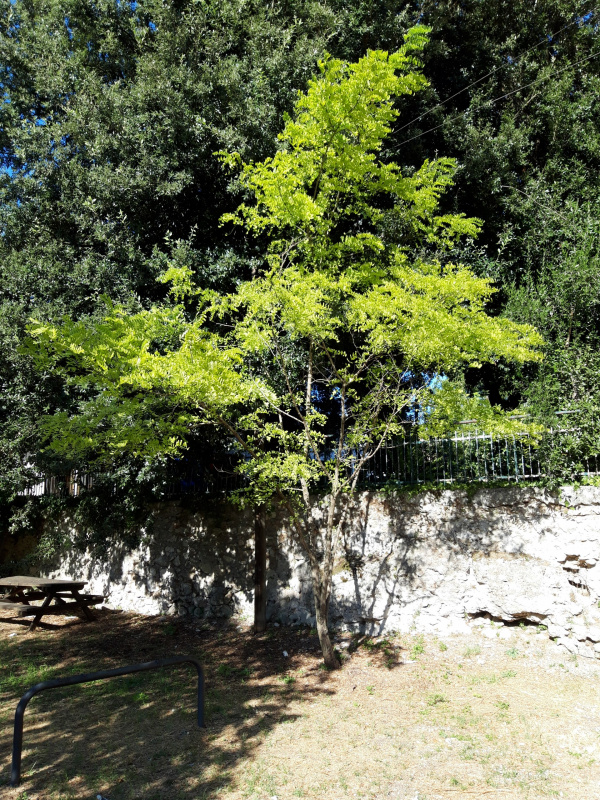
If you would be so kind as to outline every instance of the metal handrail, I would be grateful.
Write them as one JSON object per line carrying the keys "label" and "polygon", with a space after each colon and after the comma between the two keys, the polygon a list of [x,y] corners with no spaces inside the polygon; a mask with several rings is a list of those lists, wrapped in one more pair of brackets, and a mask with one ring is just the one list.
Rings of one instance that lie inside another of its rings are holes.
{"label": "metal handrail", "polygon": [[80,674],[64,678],[60,678],[39,683],[30,688],[22,697],[17,706],[15,714],[11,777],[10,785],[14,787],[19,786],[21,775],[21,761],[23,738],[23,725],[25,709],[32,697],[44,690],[110,678],[138,672],[146,671],[176,664],[189,663],[195,665],[198,675],[198,695],[197,715],[198,727],[205,727],[204,720],[204,675],[201,665],[193,658],[189,656],[177,656],[113,669]]}

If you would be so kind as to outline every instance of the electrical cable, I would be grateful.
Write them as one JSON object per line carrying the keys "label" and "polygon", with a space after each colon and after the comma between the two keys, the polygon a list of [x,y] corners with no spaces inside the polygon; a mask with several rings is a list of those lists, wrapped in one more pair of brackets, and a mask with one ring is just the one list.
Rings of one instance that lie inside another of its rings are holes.
{"label": "electrical cable", "polygon": [[540,202],[533,197],[517,187],[501,183],[500,188],[518,192],[540,208],[552,214],[564,223],[568,224],[569,220],[550,206]]}
{"label": "electrical cable", "polygon": [[[566,70],[588,61],[600,54],[600,49],[590,55],[571,63],[559,70],[548,75],[525,84],[500,96],[484,102],[477,110],[484,108],[509,97],[514,94],[539,83],[559,75]],[[429,129],[401,142],[395,147],[390,149],[392,153],[402,146],[442,127],[448,122],[453,122],[469,113],[474,109],[469,109],[458,114]]]}
{"label": "electrical cable", "polygon": [[[466,86],[462,89],[424,112],[394,131],[398,133],[415,123],[419,121],[432,112],[441,107],[474,86],[475,86],[505,67],[506,65],[502,64]],[[557,36],[565,30],[585,19],[596,14],[598,10],[597,8],[583,14],[554,33],[548,35],[543,39],[520,55],[519,60],[523,59],[530,53],[542,44],[551,42]]]}

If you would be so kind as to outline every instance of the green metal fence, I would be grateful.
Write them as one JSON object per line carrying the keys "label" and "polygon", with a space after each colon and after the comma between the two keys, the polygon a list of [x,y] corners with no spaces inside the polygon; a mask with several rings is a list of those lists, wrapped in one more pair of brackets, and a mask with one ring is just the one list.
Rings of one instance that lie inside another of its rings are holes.
{"label": "green metal fence", "polygon": [[[430,483],[442,486],[463,483],[506,481],[520,482],[548,476],[555,467],[552,454],[563,453],[572,459],[573,473],[582,477],[600,475],[600,427],[592,437],[582,428],[560,428],[548,430],[536,444],[527,435],[499,436],[479,432],[457,433],[449,438],[420,439],[417,425],[406,436],[383,446],[363,467],[359,482],[361,486],[392,484],[407,486]],[[164,498],[184,496],[189,494],[210,495],[227,494],[244,486],[244,479],[235,472],[235,459],[230,457],[226,464],[216,465],[185,458],[173,463],[173,469],[161,493]],[[94,475],[80,470],[65,476],[41,476],[36,483],[24,490],[23,494],[29,496],[53,495],[76,496],[94,485]],[[578,446],[585,438],[585,447]]]}

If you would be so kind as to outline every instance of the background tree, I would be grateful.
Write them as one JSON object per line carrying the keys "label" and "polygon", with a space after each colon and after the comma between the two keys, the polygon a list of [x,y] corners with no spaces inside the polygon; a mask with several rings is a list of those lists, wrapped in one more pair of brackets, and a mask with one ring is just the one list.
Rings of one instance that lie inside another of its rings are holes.
{"label": "background tree", "polygon": [[[315,602],[316,624],[326,666],[337,665],[327,626],[334,560],[350,507],[346,498],[356,487],[362,468],[390,436],[402,433],[401,415],[416,399],[437,403],[426,383],[416,387],[410,376],[427,372],[458,376],[462,367],[503,358],[520,362],[536,358],[540,339],[531,327],[489,317],[483,308],[494,292],[489,280],[477,277],[464,266],[423,259],[413,252],[413,242],[442,249],[479,230],[476,219],[438,212],[439,198],[451,181],[455,166],[449,158],[426,162],[409,177],[395,163],[381,160],[382,144],[398,115],[393,98],[419,90],[425,83],[413,54],[425,45],[427,29],[416,27],[407,32],[405,45],[392,55],[374,50],[353,65],[329,57],[320,64],[321,73],[299,97],[280,137],[280,148],[273,158],[243,165],[241,183],[255,198],[223,218],[270,242],[265,258],[254,276],[227,296],[193,286],[191,270],[173,265],[163,276],[178,303],[133,314],[118,306],[98,325],[67,321],[59,327],[38,322],[32,330],[50,359],[57,359],[75,383],[96,386],[96,397],[83,403],[77,417],[61,414],[47,423],[54,449],[109,454],[124,450],[134,453],[178,452],[188,427],[209,421],[227,431],[245,455],[240,470],[248,480],[245,498],[260,504],[276,498],[288,509],[294,533],[310,564]],[[471,401],[448,380],[437,395],[444,415],[489,412],[489,405]],[[171,405],[171,413],[155,421],[145,408],[146,402]],[[335,413],[323,414],[319,405],[323,397],[335,400]],[[496,424],[513,431],[520,423],[496,415]],[[235,166],[240,155],[223,155],[224,160]],[[317,491],[326,493],[322,506],[314,502]]]}
{"label": "background tree", "polygon": [[[38,420],[49,410],[74,409],[86,388],[72,392],[57,375],[40,371],[20,348],[28,316],[93,318],[104,313],[103,293],[139,311],[165,294],[154,278],[166,269],[167,259],[188,264],[199,284],[230,290],[236,281],[251,274],[256,251],[241,236],[224,242],[217,220],[231,205],[231,177],[211,154],[220,148],[234,148],[249,158],[262,158],[271,150],[285,110],[291,108],[297,89],[304,85],[336,24],[332,12],[320,4],[297,2],[291,7],[254,2],[178,2],[101,0],[92,4],[78,0],[2,0],[0,7],[0,76],[3,98],[0,108],[0,329],[0,496],[7,502],[40,469],[61,473],[73,465],[73,460],[50,458],[41,451]],[[139,460],[123,459],[111,478],[130,494],[123,503],[140,503],[139,484],[147,484],[160,493],[162,462],[156,459],[153,470]]]}
{"label": "background tree", "polygon": [[[211,156],[218,149],[237,150],[246,161],[273,155],[284,118],[323,52],[353,62],[370,48],[394,51],[411,25],[420,20],[433,29],[423,57],[427,88],[400,99],[401,118],[385,141],[384,160],[399,160],[408,175],[440,152],[457,159],[454,183],[440,199],[442,212],[476,214],[485,223],[476,244],[463,238],[452,253],[427,242],[427,254],[468,264],[478,276],[493,278],[498,288],[489,311],[525,320],[518,292],[545,294],[549,270],[558,276],[564,267],[562,241],[573,241],[587,217],[595,218],[599,191],[597,11],[583,0],[485,0],[409,0],[399,5],[385,0],[333,0],[263,3],[256,0],[191,2],[99,0],[0,0],[0,161],[0,347],[0,496],[6,503],[39,469],[63,472],[73,464],[41,452],[39,419],[50,410],[75,410],[86,387],[69,387],[57,374],[41,371],[20,349],[28,316],[98,318],[104,313],[102,293],[128,303],[132,311],[147,308],[164,296],[164,288],[153,279],[172,261],[189,266],[198,285],[227,293],[257,270],[263,242],[229,229],[226,241],[218,218],[243,198],[243,186]],[[533,364],[520,371],[502,361],[466,373],[467,384],[506,409],[527,400],[530,412],[547,416],[559,406],[582,407],[582,396],[596,406],[600,387],[589,355],[596,352],[597,317],[578,305],[577,336],[568,341],[545,327],[546,365],[554,364],[557,372]],[[141,484],[161,492],[161,460],[150,469],[140,461],[124,455],[117,478],[131,509],[142,502]],[[558,318],[569,319],[572,307],[554,302]],[[555,387],[582,386],[577,397]],[[589,232],[586,247],[596,254],[597,240]],[[531,305],[531,323],[545,325]]]}
{"label": "background tree", "polygon": [[493,403],[508,408],[526,400],[530,412],[547,420],[560,408],[597,408],[600,389],[595,353],[600,329],[592,287],[599,284],[597,210],[600,186],[598,182],[600,47],[597,11],[591,3],[554,0],[542,3],[464,0],[422,4],[423,21],[433,27],[430,46],[425,50],[425,72],[430,82],[430,89],[405,103],[413,124],[398,126],[390,149],[415,165],[437,150],[456,158],[460,166],[447,208],[478,214],[484,223],[476,247],[465,242],[452,257],[464,259],[477,274],[492,277],[500,289],[494,300],[495,312],[536,325],[545,338],[545,360],[518,370],[502,362],[466,376],[471,386],[488,394]]}

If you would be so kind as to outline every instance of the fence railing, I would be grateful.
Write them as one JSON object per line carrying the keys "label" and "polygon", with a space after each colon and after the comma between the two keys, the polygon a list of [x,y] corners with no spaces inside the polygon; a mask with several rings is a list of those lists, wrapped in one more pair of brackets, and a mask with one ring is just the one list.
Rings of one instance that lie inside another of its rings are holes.
{"label": "fence railing", "polygon": [[518,436],[499,437],[488,434],[475,434],[467,433],[443,439],[439,438],[429,439],[407,438],[402,441],[382,447],[365,468],[362,480],[371,483],[396,482],[403,485],[413,485],[421,483],[449,484],[501,480],[525,480],[543,476],[543,468],[530,441]]}
{"label": "fence railing", "polygon": [[[207,465],[202,462],[183,458],[180,463],[176,463],[170,473],[161,480],[157,495],[164,499],[190,494],[213,495],[227,494],[244,486],[244,478],[235,471],[235,461],[218,467],[213,464]],[[27,497],[43,496],[78,497],[85,490],[90,489],[101,481],[110,480],[110,476],[102,476],[97,473],[78,470],[64,475],[40,476],[29,486],[23,489],[19,494]]]}
{"label": "fence railing", "polygon": [[[417,427],[415,434],[383,446],[363,467],[359,483],[363,486],[388,484],[413,485],[424,483],[447,485],[458,483],[505,481],[526,481],[547,476],[549,472],[548,451],[562,447],[566,451],[578,440],[579,428],[561,428],[548,430],[537,445],[526,435],[500,436],[477,432],[459,433],[447,438],[419,439]],[[163,483],[160,494],[164,498],[173,498],[187,495],[225,495],[244,486],[244,478],[235,472],[235,464],[233,460],[223,466],[209,465],[189,459],[182,459]],[[68,477],[45,476],[22,492],[25,496],[59,495],[76,496],[94,485],[94,474],[82,472],[71,472]],[[578,458],[578,473],[582,476],[600,476],[600,434],[599,430],[597,452],[593,450]]]}
{"label": "fence railing", "polygon": [[[401,441],[386,445],[379,450],[364,469],[363,483],[382,483],[395,482],[402,485],[415,485],[421,483],[445,484],[499,481],[525,481],[546,476],[549,472],[540,446],[535,446],[528,435],[498,436],[482,433],[461,433],[448,438],[421,439],[408,437]],[[595,476],[600,474],[600,453],[585,456],[581,461],[581,476]],[[540,443],[547,447],[549,443],[560,446],[560,440],[578,433],[572,429],[556,429],[547,431]]]}
{"label": "fence railing", "polygon": [[82,490],[91,488],[94,483],[94,475],[90,473],[78,471],[73,471],[63,476],[52,475],[48,476],[39,476],[38,480],[30,486],[25,488],[20,494],[27,496],[45,496],[49,495],[62,496],[71,496],[75,497],[79,496]]}

